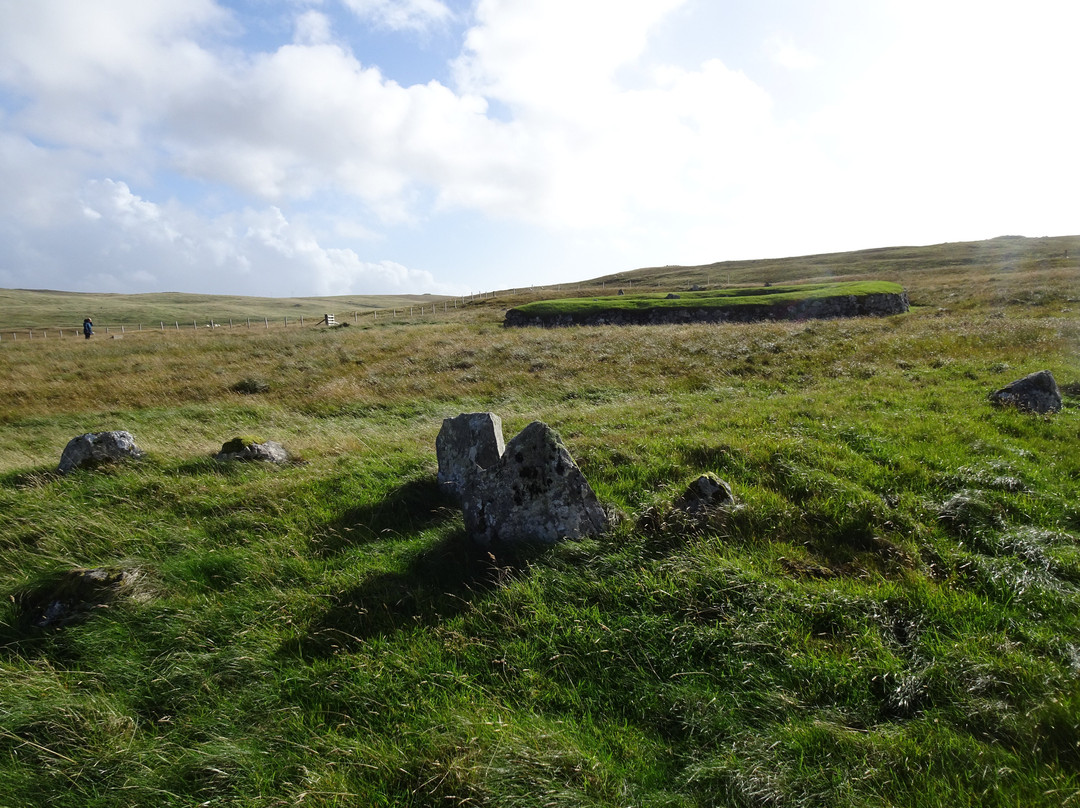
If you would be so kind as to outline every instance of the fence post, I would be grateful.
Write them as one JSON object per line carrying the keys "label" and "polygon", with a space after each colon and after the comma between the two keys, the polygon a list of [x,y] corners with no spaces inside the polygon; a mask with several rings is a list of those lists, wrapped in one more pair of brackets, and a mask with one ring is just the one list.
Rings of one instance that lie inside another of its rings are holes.
{"label": "fence post", "polygon": [[193,330],[197,330],[197,321],[195,320],[193,320]]}
{"label": "fence post", "polygon": [[179,328],[178,321],[174,321],[174,324],[177,331],[179,331]]}
{"label": "fence post", "polygon": [[288,318],[286,315],[284,318],[284,324],[287,329],[288,326]]}
{"label": "fence post", "polygon": [[264,325],[266,330],[268,330],[269,326],[268,325],[268,318],[266,317],[264,317]]}
{"label": "fence post", "polygon": [[302,315],[300,317],[300,324],[302,328],[304,325],[304,319]]}
{"label": "fence post", "polygon": [[126,333],[125,328],[122,324],[121,328],[121,332],[122,334]]}
{"label": "fence post", "polygon": [[163,321],[159,321],[160,326],[160,330],[163,331],[164,329]]}

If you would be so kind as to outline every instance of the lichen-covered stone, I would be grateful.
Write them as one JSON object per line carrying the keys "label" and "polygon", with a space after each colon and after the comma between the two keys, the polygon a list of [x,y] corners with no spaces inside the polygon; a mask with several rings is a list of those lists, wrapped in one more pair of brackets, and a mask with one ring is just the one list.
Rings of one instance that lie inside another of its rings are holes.
{"label": "lichen-covered stone", "polygon": [[279,443],[271,440],[260,441],[250,437],[236,437],[223,444],[220,452],[215,456],[215,460],[223,462],[232,461],[244,461],[265,462],[279,464],[288,462],[291,457],[287,450]]}
{"label": "lichen-covered stone", "polygon": [[438,483],[445,491],[460,498],[480,469],[489,469],[499,462],[504,450],[504,444],[501,418],[492,412],[466,413],[444,420],[436,441],[436,449],[438,464]]}
{"label": "lichen-covered stone", "polygon": [[110,431],[97,433],[86,433],[70,440],[63,451],[57,470],[62,475],[79,468],[90,469],[103,465],[143,457],[145,453],[137,446],[132,435],[125,431]]}
{"label": "lichen-covered stone", "polygon": [[705,473],[693,481],[684,492],[673,504],[674,509],[693,516],[699,515],[715,509],[729,505],[735,501],[730,485],[713,473]]}
{"label": "lichen-covered stone", "polygon": [[990,395],[990,401],[999,406],[1013,406],[1019,409],[1042,414],[1058,412],[1062,406],[1062,398],[1054,377],[1050,371],[1042,370],[1015,381]]}
{"label": "lichen-covered stone", "polygon": [[469,481],[462,497],[462,507],[466,529],[477,542],[485,546],[490,544],[549,543],[598,535],[608,527],[608,518],[587,481],[557,434],[543,422],[533,422],[507,444],[498,463],[486,470],[482,469]]}

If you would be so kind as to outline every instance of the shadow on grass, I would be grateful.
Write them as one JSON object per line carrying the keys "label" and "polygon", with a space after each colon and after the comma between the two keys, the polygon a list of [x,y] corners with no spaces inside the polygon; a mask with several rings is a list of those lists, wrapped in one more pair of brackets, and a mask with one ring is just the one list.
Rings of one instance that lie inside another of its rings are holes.
{"label": "shadow on grass", "polygon": [[327,610],[309,626],[306,637],[283,645],[282,653],[290,656],[322,658],[356,649],[368,639],[437,624],[460,613],[471,604],[486,597],[501,583],[522,572],[527,560],[520,554],[510,555],[480,547],[463,531],[456,531],[412,559],[404,571],[369,575],[356,586],[334,596]]}
{"label": "shadow on grass", "polygon": [[453,498],[442,491],[433,477],[426,477],[408,481],[377,502],[349,509],[311,541],[311,552],[322,557],[336,555],[354,546],[374,541],[389,535],[418,533],[447,523],[460,516],[460,510]]}
{"label": "shadow on grass", "polygon": [[283,463],[274,463],[262,461],[242,460],[228,460],[220,461],[216,459],[214,454],[209,454],[204,457],[196,458],[183,462],[171,469],[172,473],[183,476],[196,476],[213,475],[223,477],[240,475],[251,469],[262,469],[268,471],[275,471],[296,466],[302,466],[308,463],[301,458],[294,458]]}
{"label": "shadow on grass", "polygon": [[0,476],[0,488],[18,490],[43,486],[61,478],[54,465],[42,466],[34,469],[7,473]]}
{"label": "shadow on grass", "polygon": [[56,570],[43,574],[11,591],[3,593],[3,604],[0,608],[0,657],[47,655],[54,660],[72,661],[72,649],[66,641],[64,629],[87,621],[122,599],[146,591],[140,579],[145,576],[137,568],[100,567]]}
{"label": "shadow on grass", "polygon": [[152,465],[159,465],[154,457],[149,455],[139,458],[134,458],[116,462],[103,462],[73,469],[65,473],[58,472],[56,465],[41,466],[31,469],[0,474],[0,487],[13,490],[42,487],[61,480],[70,479],[77,480],[83,475],[115,476],[129,470]]}

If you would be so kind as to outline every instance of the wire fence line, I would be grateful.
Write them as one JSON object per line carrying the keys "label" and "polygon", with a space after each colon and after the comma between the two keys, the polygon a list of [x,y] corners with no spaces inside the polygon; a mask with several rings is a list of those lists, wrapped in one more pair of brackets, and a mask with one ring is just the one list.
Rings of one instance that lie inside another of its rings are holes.
{"label": "wire fence line", "polygon": [[[189,320],[160,320],[143,323],[93,324],[93,335],[120,338],[129,334],[148,331],[163,332],[167,331],[232,330],[239,328],[268,330],[279,327],[304,327],[324,325],[339,326],[347,324],[358,324],[365,321],[390,323],[415,321],[419,317],[436,317],[439,313],[446,314],[478,301],[493,299],[500,295],[542,291],[562,291],[563,284],[551,286],[533,286],[512,288],[499,292],[491,291],[406,306],[379,308],[355,309],[347,313],[326,313],[320,316],[298,315],[280,315],[273,317],[196,318]],[[0,328],[0,344],[27,340],[83,338],[83,326],[25,325]],[[596,286],[603,293],[606,289],[607,283],[601,282]],[[612,283],[613,288],[624,286],[619,280]],[[632,288],[632,281],[626,281],[626,288]]]}
{"label": "wire fence line", "polygon": [[[93,324],[93,336],[116,338],[139,332],[173,332],[209,330],[263,329],[318,326],[322,325],[337,326],[362,323],[366,321],[387,323],[415,321],[419,318],[431,318],[460,309],[477,300],[495,298],[495,291],[468,296],[414,305],[362,310],[357,309],[347,313],[326,313],[320,316],[298,315],[281,315],[273,317],[196,318],[189,320],[159,320],[151,323]],[[83,326],[48,326],[21,326],[0,328],[0,343],[28,340],[84,338]]]}

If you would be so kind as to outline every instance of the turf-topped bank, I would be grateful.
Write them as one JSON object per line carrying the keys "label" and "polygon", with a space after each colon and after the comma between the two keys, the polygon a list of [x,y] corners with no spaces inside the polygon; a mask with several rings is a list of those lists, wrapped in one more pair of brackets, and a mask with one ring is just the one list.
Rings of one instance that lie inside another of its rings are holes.
{"label": "turf-topped bank", "polygon": [[621,294],[614,296],[586,297],[539,301],[511,309],[506,313],[505,326],[542,326],[650,324],[697,322],[745,322],[891,315],[906,312],[909,307],[907,294],[899,284],[880,281],[865,281],[754,287],[674,293]]}

